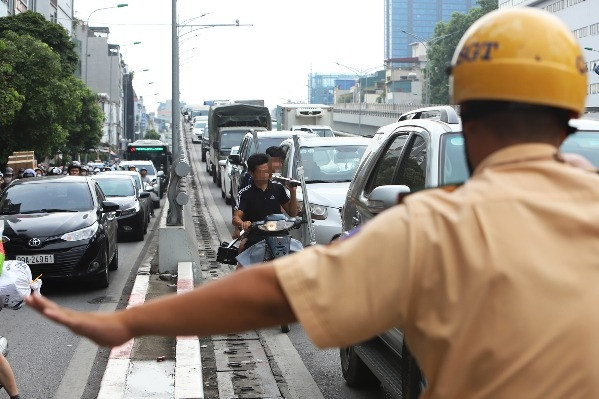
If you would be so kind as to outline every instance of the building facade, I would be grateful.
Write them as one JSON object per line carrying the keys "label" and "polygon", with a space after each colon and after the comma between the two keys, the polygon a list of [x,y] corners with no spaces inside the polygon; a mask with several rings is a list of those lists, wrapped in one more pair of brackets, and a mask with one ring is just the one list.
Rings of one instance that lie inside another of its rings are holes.
{"label": "building facade", "polygon": [[22,13],[26,11],[32,11],[40,13],[49,21],[60,24],[72,37],[73,31],[74,5],[74,0],[0,0],[0,17]]}
{"label": "building facade", "polygon": [[453,12],[466,13],[471,8],[477,6],[476,0],[385,0],[384,9],[384,42],[385,60],[411,57],[412,50],[410,44],[416,41],[421,41],[425,42],[433,36],[435,26],[439,21],[448,22]]}
{"label": "building facade", "polygon": [[584,55],[588,72],[587,101],[586,105],[589,110],[595,112],[599,111],[599,5],[599,1],[593,0],[499,0],[498,8],[523,7],[527,6],[545,10],[554,14],[562,20],[572,31],[577,38],[584,51]]}

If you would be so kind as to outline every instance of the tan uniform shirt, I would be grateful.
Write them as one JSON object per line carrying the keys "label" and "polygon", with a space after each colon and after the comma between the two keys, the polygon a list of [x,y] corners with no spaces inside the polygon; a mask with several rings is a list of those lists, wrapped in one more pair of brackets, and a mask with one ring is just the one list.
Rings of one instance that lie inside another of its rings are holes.
{"label": "tan uniform shirt", "polygon": [[408,196],[404,206],[396,206],[371,220],[354,236],[330,247],[317,247],[275,262],[277,275],[297,316],[314,342],[321,347],[344,346],[367,339],[394,326],[401,328],[429,383],[424,398],[599,398],[599,176],[556,161],[554,147],[540,144],[513,146],[494,153],[481,164],[467,183],[452,193],[441,190],[430,190]]}

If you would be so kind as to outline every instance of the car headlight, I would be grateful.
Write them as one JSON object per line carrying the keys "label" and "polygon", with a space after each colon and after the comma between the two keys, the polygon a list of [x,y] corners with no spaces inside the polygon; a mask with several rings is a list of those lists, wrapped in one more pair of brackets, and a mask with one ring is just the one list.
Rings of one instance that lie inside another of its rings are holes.
{"label": "car headlight", "polygon": [[[327,219],[328,214],[327,207],[320,205],[309,203],[311,214],[311,218],[314,220],[323,220]],[[303,208],[303,203],[302,201],[298,201],[298,205],[301,211]]]}
{"label": "car headlight", "polygon": [[90,239],[94,236],[98,229],[98,223],[97,222],[85,228],[71,232],[63,234],[61,237],[62,240],[67,241],[78,241]]}

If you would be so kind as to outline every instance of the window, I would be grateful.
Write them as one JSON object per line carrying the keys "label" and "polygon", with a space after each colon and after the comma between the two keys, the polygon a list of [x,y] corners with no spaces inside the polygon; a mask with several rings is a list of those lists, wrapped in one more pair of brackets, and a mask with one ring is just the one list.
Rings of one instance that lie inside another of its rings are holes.
{"label": "window", "polygon": [[402,132],[403,134],[398,135],[393,138],[375,167],[374,171],[369,180],[365,188],[365,196],[371,193],[374,188],[384,185],[388,185],[392,184],[396,168],[403,148],[406,142],[408,136],[407,132]]}
{"label": "window", "polygon": [[414,135],[410,142],[411,142],[409,155],[401,160],[401,164],[399,170],[396,184],[405,185],[409,187],[411,192],[415,192],[424,188],[426,180],[427,156],[426,140],[421,135]]}

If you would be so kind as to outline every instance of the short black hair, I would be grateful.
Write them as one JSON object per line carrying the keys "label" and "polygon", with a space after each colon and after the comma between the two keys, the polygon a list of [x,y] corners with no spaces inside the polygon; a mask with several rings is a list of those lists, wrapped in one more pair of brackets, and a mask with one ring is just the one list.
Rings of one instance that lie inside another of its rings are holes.
{"label": "short black hair", "polygon": [[247,164],[249,172],[254,172],[258,166],[269,163],[268,162],[268,158],[269,159],[267,155],[263,153],[257,153],[250,156],[247,161]]}
{"label": "short black hair", "polygon": [[266,154],[270,157],[286,158],[285,157],[285,152],[281,147],[277,146],[271,146],[266,149]]}

